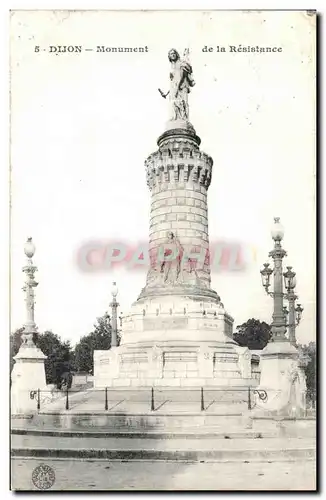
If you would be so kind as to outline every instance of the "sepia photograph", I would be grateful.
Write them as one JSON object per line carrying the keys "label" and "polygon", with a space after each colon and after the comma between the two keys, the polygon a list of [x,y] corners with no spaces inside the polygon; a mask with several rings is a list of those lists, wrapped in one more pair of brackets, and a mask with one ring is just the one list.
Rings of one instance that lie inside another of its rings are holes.
{"label": "sepia photograph", "polygon": [[265,492],[316,491],[317,354],[316,349],[316,121],[317,11],[309,10],[10,10],[10,344],[10,490],[15,491],[168,491]]}

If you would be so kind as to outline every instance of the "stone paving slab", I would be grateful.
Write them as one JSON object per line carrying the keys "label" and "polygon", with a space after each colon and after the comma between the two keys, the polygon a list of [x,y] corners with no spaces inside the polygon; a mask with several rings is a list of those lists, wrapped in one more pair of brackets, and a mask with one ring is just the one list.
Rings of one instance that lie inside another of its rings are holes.
{"label": "stone paving slab", "polygon": [[197,490],[226,491],[316,491],[316,465],[314,461],[278,462],[268,463],[264,462],[248,463],[219,463],[143,462],[128,462],[101,460],[76,460],[26,459],[14,458],[12,462],[12,489],[24,491],[38,491],[32,480],[32,472],[38,465],[45,464],[53,468],[55,475],[55,482],[49,491],[82,490],[135,491],[139,490],[162,491],[166,490],[191,491]]}

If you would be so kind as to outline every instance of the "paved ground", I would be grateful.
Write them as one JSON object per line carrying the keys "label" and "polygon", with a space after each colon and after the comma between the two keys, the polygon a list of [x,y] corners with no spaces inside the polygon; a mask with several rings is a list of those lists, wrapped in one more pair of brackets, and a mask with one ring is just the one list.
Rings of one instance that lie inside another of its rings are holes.
{"label": "paved ground", "polygon": [[12,490],[37,490],[32,481],[32,472],[40,464],[51,466],[55,473],[55,483],[50,490],[205,490],[287,490],[315,490],[316,486],[315,471],[316,467],[314,461],[261,463],[208,463],[158,462],[128,462],[89,460],[85,461],[24,459],[12,459]]}

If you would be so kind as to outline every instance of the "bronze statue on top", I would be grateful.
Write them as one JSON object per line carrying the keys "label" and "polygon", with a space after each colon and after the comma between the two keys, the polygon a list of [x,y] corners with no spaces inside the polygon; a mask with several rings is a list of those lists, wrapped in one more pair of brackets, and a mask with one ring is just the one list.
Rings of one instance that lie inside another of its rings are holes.
{"label": "bronze statue on top", "polygon": [[[171,62],[170,83],[170,89],[166,94],[160,89],[158,89],[160,93],[165,99],[169,94],[170,108],[170,121],[182,120],[186,121],[189,120],[189,114],[188,95],[191,86],[192,88],[195,84],[192,73],[192,67],[187,60],[181,60],[179,54],[175,49],[171,49],[168,54],[169,61]],[[188,57],[188,51],[185,51],[184,57]]]}

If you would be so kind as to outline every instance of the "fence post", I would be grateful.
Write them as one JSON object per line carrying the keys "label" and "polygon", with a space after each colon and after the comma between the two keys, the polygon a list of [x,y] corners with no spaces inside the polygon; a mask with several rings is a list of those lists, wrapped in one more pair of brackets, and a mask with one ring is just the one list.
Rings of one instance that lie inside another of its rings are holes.
{"label": "fence post", "polygon": [[151,411],[154,411],[155,407],[154,400],[154,389],[152,386],[151,391]]}
{"label": "fence post", "polygon": [[250,385],[248,388],[248,410],[251,410],[252,409],[251,400],[251,394]]}
{"label": "fence post", "polygon": [[40,389],[38,389],[37,394],[37,410],[40,410]]}
{"label": "fence post", "polygon": [[108,410],[108,402],[107,391],[107,387],[105,387],[105,410]]}
{"label": "fence post", "polygon": [[69,395],[68,397],[69,391],[69,390],[67,385],[66,394],[66,410],[69,410]]}
{"label": "fence post", "polygon": [[205,410],[204,401],[204,391],[202,386],[201,389],[201,411],[204,411]]}

